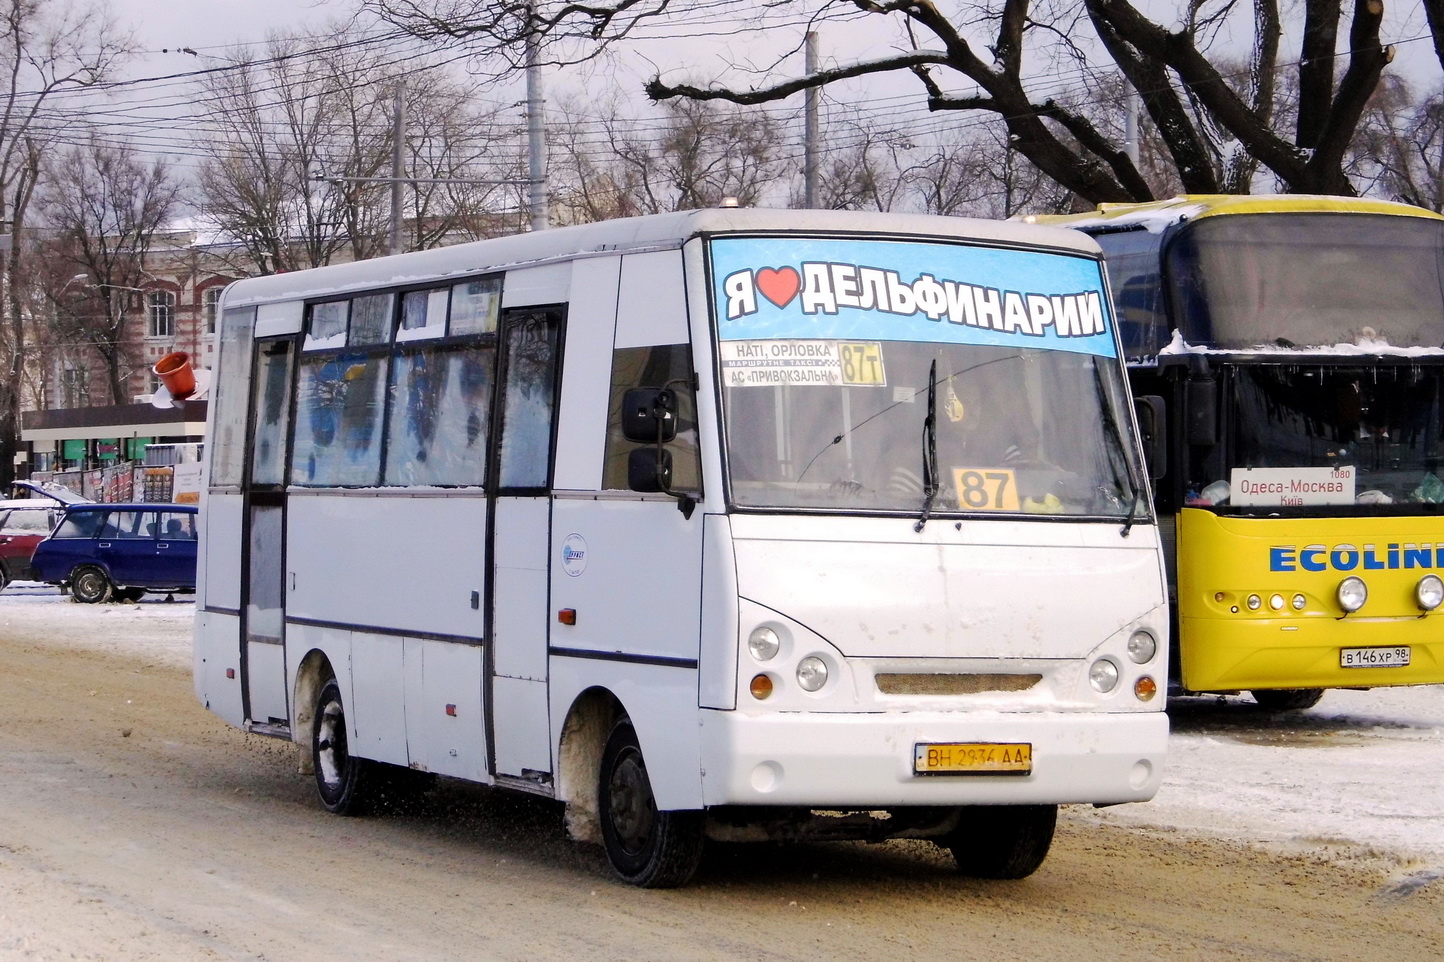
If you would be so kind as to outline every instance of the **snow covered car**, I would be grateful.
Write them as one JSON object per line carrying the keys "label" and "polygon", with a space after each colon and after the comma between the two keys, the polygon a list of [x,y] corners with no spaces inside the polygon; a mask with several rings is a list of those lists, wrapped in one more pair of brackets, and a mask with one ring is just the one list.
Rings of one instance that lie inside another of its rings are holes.
{"label": "snow covered car", "polygon": [[30,490],[42,496],[0,501],[0,591],[14,580],[37,580],[32,565],[32,555],[36,548],[54,529],[61,516],[64,504],[84,503],[88,500],[61,486],[22,481],[15,485]]}
{"label": "snow covered car", "polygon": [[74,601],[85,603],[138,599],[148,590],[195,590],[197,548],[197,508],[193,505],[165,504],[90,504],[69,505],[57,529],[36,548],[31,562],[40,580],[69,588]]}

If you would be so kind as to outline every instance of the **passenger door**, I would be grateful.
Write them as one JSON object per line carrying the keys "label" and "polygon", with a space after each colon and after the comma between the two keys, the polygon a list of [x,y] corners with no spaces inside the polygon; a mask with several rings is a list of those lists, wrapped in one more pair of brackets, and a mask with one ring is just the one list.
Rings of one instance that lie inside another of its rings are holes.
{"label": "passenger door", "polygon": [[548,697],[550,494],[562,316],[560,308],[525,308],[502,313],[493,464],[489,558],[491,613],[488,635],[492,697],[489,701],[492,772],[536,784],[549,784],[552,769]]}
{"label": "passenger door", "polygon": [[290,415],[295,349],[294,336],[257,340],[252,391],[249,454],[246,465],[241,605],[243,639],[241,665],[245,716],[255,724],[289,728],[289,701],[285,675],[285,486],[290,440]]}

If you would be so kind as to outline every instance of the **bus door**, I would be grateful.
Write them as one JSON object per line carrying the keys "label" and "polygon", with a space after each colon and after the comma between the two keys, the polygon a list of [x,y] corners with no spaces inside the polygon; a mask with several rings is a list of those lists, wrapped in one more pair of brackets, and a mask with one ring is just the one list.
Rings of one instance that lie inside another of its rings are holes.
{"label": "bus door", "polygon": [[498,385],[492,468],[488,473],[492,492],[488,547],[490,616],[487,634],[491,696],[488,700],[491,771],[539,785],[550,785],[551,762],[548,688],[550,498],[562,314],[560,308],[507,310],[501,315]]}
{"label": "bus door", "polygon": [[257,340],[252,386],[249,456],[246,463],[244,518],[242,605],[242,655],[240,660],[245,717],[257,726],[288,727],[289,711],[285,671],[284,629],[285,567],[284,551],[286,470],[289,459],[289,428],[295,348],[294,337]]}

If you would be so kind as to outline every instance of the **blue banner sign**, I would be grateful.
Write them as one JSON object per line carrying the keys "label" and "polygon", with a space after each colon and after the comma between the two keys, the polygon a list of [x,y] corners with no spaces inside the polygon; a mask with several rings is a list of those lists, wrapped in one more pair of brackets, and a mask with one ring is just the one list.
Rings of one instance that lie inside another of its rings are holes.
{"label": "blue banner sign", "polygon": [[868,341],[907,341],[1039,348],[1116,357],[1111,317],[1098,262],[1083,256],[913,241],[820,239],[781,236],[762,238],[716,238],[711,243],[714,298],[721,340],[806,339],[852,339]]}

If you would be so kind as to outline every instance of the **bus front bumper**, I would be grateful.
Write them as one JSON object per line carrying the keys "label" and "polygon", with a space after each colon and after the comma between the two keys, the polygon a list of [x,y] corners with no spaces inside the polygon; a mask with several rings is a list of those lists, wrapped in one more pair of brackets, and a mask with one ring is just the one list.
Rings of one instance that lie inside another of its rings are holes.
{"label": "bus front bumper", "polygon": [[[1117,713],[1063,712],[910,712],[893,715],[834,713],[745,714],[734,711],[702,711],[703,794],[707,805],[749,805],[868,808],[934,805],[1112,803],[1147,801],[1160,786],[1168,732],[1168,717],[1161,711]],[[914,761],[917,745],[1020,744],[1030,745],[1032,766],[1029,774],[915,774]]]}

